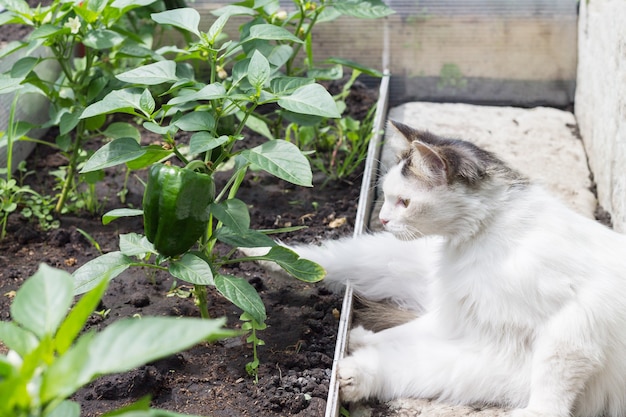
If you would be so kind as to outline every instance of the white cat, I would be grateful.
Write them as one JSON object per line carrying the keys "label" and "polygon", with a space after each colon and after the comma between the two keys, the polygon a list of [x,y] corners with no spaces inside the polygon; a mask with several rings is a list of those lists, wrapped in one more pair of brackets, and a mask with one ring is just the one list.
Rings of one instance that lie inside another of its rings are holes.
{"label": "white cat", "polygon": [[385,400],[401,397],[431,398],[457,404],[487,404],[511,408],[514,417],[626,416],[626,237],[570,210],[490,153],[467,142],[442,138],[392,121],[399,161],[383,178],[384,203],[379,216],[387,232],[326,243],[320,247],[293,246],[300,255],[319,263],[327,270],[326,286],[337,288],[350,281],[357,295],[372,300],[386,300],[415,312],[418,317],[402,325],[375,333],[357,326],[350,334],[350,354],[338,364],[342,399],[349,402],[370,398]]}

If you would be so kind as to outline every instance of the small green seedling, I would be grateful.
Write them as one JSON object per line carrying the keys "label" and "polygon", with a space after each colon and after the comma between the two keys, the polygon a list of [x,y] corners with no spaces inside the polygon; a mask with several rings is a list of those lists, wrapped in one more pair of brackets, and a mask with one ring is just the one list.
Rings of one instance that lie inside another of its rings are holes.
{"label": "small green seedling", "polygon": [[[168,317],[152,317],[120,319],[98,333],[92,330],[81,333],[85,323],[97,307],[108,285],[108,280],[104,279],[74,304],[74,281],[69,273],[42,264],[37,272],[17,291],[10,309],[12,321],[0,321],[0,340],[9,350],[6,355],[0,355],[0,417],[80,417],[80,404],[67,399],[81,387],[102,375],[123,372],[188,348],[200,342],[235,336],[240,333],[222,328],[224,319],[208,320]],[[157,414],[150,411],[148,402],[144,400],[114,415],[123,416],[149,416]],[[158,411],[159,416],[174,417],[181,414]]]}
{"label": "small green seedling", "polygon": [[247,343],[251,343],[253,347],[253,360],[245,365],[246,370],[249,375],[255,378],[255,383],[258,383],[258,369],[260,362],[257,353],[257,347],[265,344],[265,342],[257,336],[257,330],[263,330],[268,326],[263,322],[260,323],[249,314],[244,312],[239,318],[243,322],[242,326],[242,330],[249,332],[246,341]]}

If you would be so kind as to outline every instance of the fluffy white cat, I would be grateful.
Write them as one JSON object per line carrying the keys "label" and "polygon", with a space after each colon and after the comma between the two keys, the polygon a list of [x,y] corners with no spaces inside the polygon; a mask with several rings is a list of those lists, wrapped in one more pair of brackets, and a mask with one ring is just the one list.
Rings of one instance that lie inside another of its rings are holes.
{"label": "fluffy white cat", "polygon": [[325,243],[321,246],[292,246],[301,256],[319,263],[327,270],[326,286],[339,289],[349,280],[358,296],[372,300],[387,300],[417,314],[410,322],[375,333],[358,327],[351,331],[349,342],[350,354],[338,364],[342,400],[353,402],[369,398],[385,400],[401,397],[431,398],[457,404],[488,404],[511,408],[513,417],[626,416],[626,237],[570,210],[543,190],[490,153],[464,141],[443,138],[392,121],[399,162],[383,178],[384,203],[379,216],[387,232]]}

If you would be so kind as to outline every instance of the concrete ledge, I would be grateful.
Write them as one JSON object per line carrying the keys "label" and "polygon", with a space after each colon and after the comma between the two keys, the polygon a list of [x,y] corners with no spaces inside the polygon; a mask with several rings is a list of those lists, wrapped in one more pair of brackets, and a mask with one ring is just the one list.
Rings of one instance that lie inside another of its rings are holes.
{"label": "concrete ledge", "polygon": [[579,57],[575,112],[597,186],[599,203],[611,214],[615,230],[626,233],[626,45],[626,2],[622,0],[589,0],[580,2],[579,41]]}

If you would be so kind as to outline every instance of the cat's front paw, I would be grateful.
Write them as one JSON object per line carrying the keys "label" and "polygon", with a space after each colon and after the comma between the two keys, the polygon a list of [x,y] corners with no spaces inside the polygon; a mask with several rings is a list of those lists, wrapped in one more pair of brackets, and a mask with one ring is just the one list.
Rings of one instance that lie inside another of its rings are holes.
{"label": "cat's front paw", "polygon": [[360,326],[359,326],[352,329],[349,334],[349,340],[348,347],[350,352],[353,352],[360,348],[371,344],[370,338],[375,333]]}
{"label": "cat's front paw", "polygon": [[339,362],[338,369],[338,375],[340,394],[343,401],[351,403],[366,399],[372,395],[374,381],[374,377],[368,369],[369,363],[365,362],[358,357],[352,356],[348,356]]}
{"label": "cat's front paw", "polygon": [[267,253],[271,250],[271,247],[240,247],[239,250],[249,257],[263,256],[268,254]]}
{"label": "cat's front paw", "polygon": [[[267,255],[271,248],[272,247],[255,247],[249,248],[245,247],[241,247],[238,249],[248,257],[259,257]],[[256,263],[267,271],[277,273],[277,275],[282,275],[287,276],[288,274],[279,266],[275,263],[270,261],[264,260],[255,260]]]}

